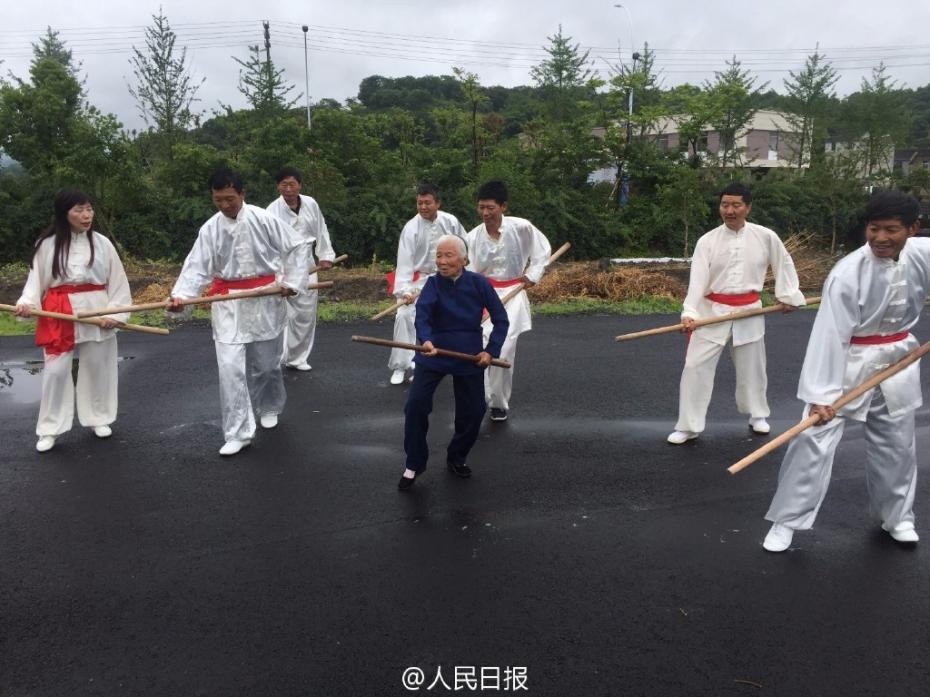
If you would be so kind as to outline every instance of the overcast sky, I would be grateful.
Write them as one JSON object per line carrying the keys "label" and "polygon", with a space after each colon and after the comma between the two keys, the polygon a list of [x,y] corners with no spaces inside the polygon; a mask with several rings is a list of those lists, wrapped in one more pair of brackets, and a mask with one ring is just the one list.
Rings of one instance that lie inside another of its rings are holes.
{"label": "overcast sky", "polygon": [[[388,76],[450,74],[452,65],[477,73],[484,85],[530,85],[529,68],[546,57],[542,48],[561,23],[563,33],[590,50],[597,69],[606,77],[619,54],[629,61],[631,43],[640,49],[645,40],[655,51],[665,86],[708,79],[733,53],[763,81],[780,91],[788,70],[800,70],[806,56],[818,45],[840,71],[839,94],[855,91],[872,66],[883,59],[900,86],[916,87],[930,83],[930,3],[925,0],[845,1],[790,0],[738,3],[720,0],[627,0],[622,8],[602,0],[384,0],[284,0],[262,3],[239,0],[163,0],[160,4],[179,37],[178,45],[186,45],[193,77],[207,79],[199,91],[201,109],[208,113],[221,102],[237,107],[245,104],[237,89],[238,67],[229,56],[246,58],[248,45],[263,43],[261,19],[271,22],[272,58],[302,93],[305,79],[302,24],[309,25],[310,95],[314,101],[327,97],[341,101],[356,94],[360,80],[374,74]],[[144,46],[143,32],[160,3],[99,0],[75,5],[72,0],[4,1],[0,34],[0,69],[25,78],[31,53],[29,45],[51,24],[83,63],[89,99],[101,109],[114,113],[131,129],[142,124],[125,84],[133,77],[129,61],[132,46]]]}

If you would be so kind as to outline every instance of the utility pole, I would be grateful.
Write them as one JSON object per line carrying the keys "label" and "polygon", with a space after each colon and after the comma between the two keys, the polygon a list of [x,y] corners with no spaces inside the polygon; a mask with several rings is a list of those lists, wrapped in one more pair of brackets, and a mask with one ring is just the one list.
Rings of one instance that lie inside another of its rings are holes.
{"label": "utility pole", "polygon": [[302,25],[302,29],[304,36],[305,62],[305,88],[306,110],[308,131],[311,130],[310,92],[309,81],[309,69],[308,46],[308,25]]}
{"label": "utility pole", "polygon": [[263,22],[266,58],[265,68],[267,88],[270,93],[266,95],[267,103],[272,103],[274,96],[273,92],[271,94],[273,81],[272,68],[270,52],[271,45],[270,38],[270,22],[266,20]]}

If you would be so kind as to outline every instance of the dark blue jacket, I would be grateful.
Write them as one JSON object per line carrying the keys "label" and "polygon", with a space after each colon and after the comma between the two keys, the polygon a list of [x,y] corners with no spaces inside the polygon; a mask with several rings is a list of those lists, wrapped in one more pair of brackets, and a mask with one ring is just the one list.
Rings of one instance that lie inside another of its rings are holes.
{"label": "dark blue jacket", "polygon": [[[510,325],[506,311],[496,291],[483,275],[465,270],[459,278],[453,281],[436,274],[428,279],[416,302],[416,315],[415,324],[418,343],[431,341],[435,347],[472,354],[488,351],[494,359],[499,356]],[[428,357],[421,353],[416,353],[415,362],[433,370],[460,375],[472,374],[482,371],[476,364],[442,356]],[[483,339],[481,323],[485,307],[489,313],[493,327],[487,346],[483,347]]]}

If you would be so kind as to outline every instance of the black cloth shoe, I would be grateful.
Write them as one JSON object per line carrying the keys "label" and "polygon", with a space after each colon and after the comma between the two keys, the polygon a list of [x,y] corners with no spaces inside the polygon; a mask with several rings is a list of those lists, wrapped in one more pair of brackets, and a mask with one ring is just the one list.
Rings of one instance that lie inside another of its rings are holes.
{"label": "black cloth shoe", "polygon": [[412,478],[409,478],[402,476],[399,481],[397,487],[399,491],[408,491],[413,487],[416,477]]}
{"label": "black cloth shoe", "polygon": [[465,464],[458,464],[448,461],[447,466],[450,472],[461,478],[467,478],[471,477],[472,471],[470,467]]}
{"label": "black cloth shoe", "polygon": [[503,421],[507,420],[508,416],[507,410],[499,408],[495,408],[491,407],[489,411],[490,415],[490,419],[493,421]]}

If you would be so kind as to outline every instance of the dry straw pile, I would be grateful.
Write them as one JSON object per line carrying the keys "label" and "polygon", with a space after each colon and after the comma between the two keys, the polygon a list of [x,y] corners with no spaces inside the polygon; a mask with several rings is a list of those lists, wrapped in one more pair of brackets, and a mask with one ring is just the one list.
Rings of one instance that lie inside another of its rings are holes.
{"label": "dry straw pile", "polygon": [[[686,294],[689,271],[689,264],[645,264],[633,266],[607,266],[598,262],[559,262],[548,271],[539,285],[530,290],[532,300],[544,302],[563,301],[573,298],[588,298],[609,301],[624,301],[649,296],[683,300]],[[794,261],[802,290],[819,292],[823,282],[836,260],[827,253],[816,249],[811,234],[795,233],[785,240],[785,246]],[[771,290],[773,286],[773,279],[769,273],[765,286]]]}

